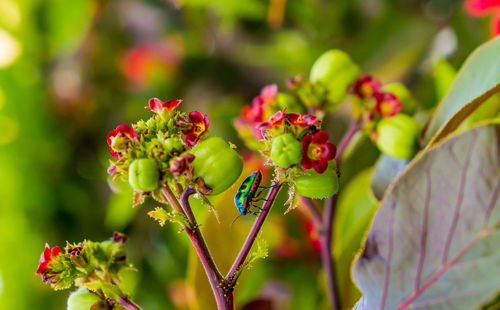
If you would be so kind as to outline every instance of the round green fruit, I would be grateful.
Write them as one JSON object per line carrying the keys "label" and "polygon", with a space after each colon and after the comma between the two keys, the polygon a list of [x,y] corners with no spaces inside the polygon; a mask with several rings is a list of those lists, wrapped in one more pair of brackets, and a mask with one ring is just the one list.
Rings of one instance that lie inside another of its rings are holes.
{"label": "round green fruit", "polygon": [[318,58],[311,68],[310,75],[310,81],[314,83],[318,82],[328,89],[328,100],[334,104],[338,104],[346,97],[348,86],[352,84],[361,74],[361,70],[344,51],[334,49],[326,52]]}
{"label": "round green fruit", "polygon": [[155,160],[147,158],[143,158],[141,159],[137,159],[133,161],[129,168],[129,182],[132,187],[136,190],[140,191],[147,192],[155,190],[158,186],[159,176],[160,178],[158,167]]}
{"label": "round green fruit", "polygon": [[419,123],[408,115],[402,114],[398,114],[392,117],[382,119],[377,125],[376,132],[377,130],[377,136],[376,145],[385,154],[398,158],[407,159],[411,159],[418,149],[418,138],[420,133],[421,127]]}
{"label": "round green fruit", "polygon": [[302,153],[301,144],[291,133],[287,133],[277,137],[273,140],[271,152],[271,158],[273,162],[282,168],[287,168],[291,166],[300,162],[302,157]]}
{"label": "round green fruit", "polygon": [[216,195],[228,189],[238,178],[241,174],[243,167],[243,161],[240,155],[228,145],[226,141],[219,137],[213,136],[198,143],[191,151],[195,158],[192,164],[194,168],[193,172],[195,176],[203,177],[204,183],[213,190],[211,195]]}
{"label": "round green fruit", "polygon": [[338,176],[336,170],[336,164],[334,160],[331,160],[327,169],[323,174],[319,174],[313,169],[306,170],[308,174],[298,177],[295,181],[295,185],[296,193],[302,196],[310,198],[314,198],[319,199],[329,197],[336,193],[339,187]]}
{"label": "round green fruit", "polygon": [[72,293],[71,293],[67,301],[67,310],[89,310],[94,305],[100,302],[100,299],[96,295],[89,292],[87,288],[82,287]]}

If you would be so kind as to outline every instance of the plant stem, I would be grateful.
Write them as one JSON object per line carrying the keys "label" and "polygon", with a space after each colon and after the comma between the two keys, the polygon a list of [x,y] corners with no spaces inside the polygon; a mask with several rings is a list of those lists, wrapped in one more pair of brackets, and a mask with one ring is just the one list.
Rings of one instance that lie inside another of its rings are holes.
{"label": "plant stem", "polygon": [[131,310],[141,310],[141,308],[129,299],[126,297],[119,297],[117,301],[118,303],[119,304],[125,308]]}
{"label": "plant stem", "polygon": [[299,196],[299,200],[301,201],[301,205],[305,207],[307,215],[309,216],[313,223],[315,227],[320,227],[321,225],[322,218],[320,213],[316,207],[311,200],[311,199],[301,196]]}
{"label": "plant stem", "polygon": [[339,169],[340,164],[343,154],[354,136],[361,128],[361,125],[356,121],[352,121],[348,129],[341,140],[338,145],[335,159],[337,163],[337,169]]}
{"label": "plant stem", "polygon": [[[341,308],[338,296],[338,290],[336,285],[335,264],[332,254],[332,234],[336,203],[336,194],[333,194],[327,201],[322,213],[320,222],[316,219],[312,218],[312,219],[320,233],[321,255],[322,264],[327,280],[328,291],[332,305],[332,309],[336,310]],[[340,171],[340,162],[345,151],[354,136],[361,128],[359,122],[353,121],[344,135],[338,146],[335,160],[337,163],[337,171]]]}
{"label": "plant stem", "polygon": [[335,267],[332,252],[332,234],[333,224],[336,202],[336,195],[332,195],[327,201],[322,216],[322,221],[320,230],[321,256],[322,264],[327,280],[328,291],[333,309],[340,309],[340,304],[336,284]]}
{"label": "plant stem", "polygon": [[257,236],[260,231],[267,216],[279,191],[282,185],[282,184],[277,182],[273,182],[266,198],[266,200],[262,207],[262,209],[259,213],[237,257],[232,266],[225,279],[232,285],[234,285],[236,279],[234,278],[237,271],[238,272],[244,263],[255,241]]}
{"label": "plant stem", "polygon": [[202,235],[189,203],[188,199],[192,194],[196,193],[195,189],[191,186],[187,186],[182,193],[180,199],[180,205],[186,216],[190,222],[190,227],[184,227],[184,229],[190,238],[202,264],[207,276],[216,300],[217,306],[219,310],[233,310],[233,297],[232,292],[226,289],[223,284],[224,280],[217,267]]}

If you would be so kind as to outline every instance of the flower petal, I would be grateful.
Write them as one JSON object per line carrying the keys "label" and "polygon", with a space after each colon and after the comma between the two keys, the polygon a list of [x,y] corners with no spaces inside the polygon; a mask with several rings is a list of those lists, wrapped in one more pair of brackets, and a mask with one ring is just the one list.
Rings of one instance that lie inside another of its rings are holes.
{"label": "flower petal", "polygon": [[320,160],[313,161],[313,166],[314,170],[318,173],[321,174],[325,172],[328,166],[328,162],[329,161],[320,159]]}
{"label": "flower petal", "polygon": [[312,143],[315,144],[320,144],[318,145],[325,144],[327,141],[328,143],[329,135],[327,132],[323,131],[319,131],[313,136]]}

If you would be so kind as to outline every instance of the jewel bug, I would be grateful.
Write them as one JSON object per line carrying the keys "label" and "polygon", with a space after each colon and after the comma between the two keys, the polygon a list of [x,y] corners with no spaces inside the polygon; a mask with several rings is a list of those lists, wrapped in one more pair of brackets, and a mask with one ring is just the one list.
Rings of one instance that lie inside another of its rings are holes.
{"label": "jewel bug", "polygon": [[243,181],[236,194],[234,200],[236,206],[241,215],[252,214],[257,215],[257,213],[250,210],[251,207],[256,207],[254,208],[260,209],[260,207],[254,205],[253,203],[261,200],[256,200],[262,191],[271,187],[264,187],[260,186],[262,179],[262,174],[260,170],[256,170]]}

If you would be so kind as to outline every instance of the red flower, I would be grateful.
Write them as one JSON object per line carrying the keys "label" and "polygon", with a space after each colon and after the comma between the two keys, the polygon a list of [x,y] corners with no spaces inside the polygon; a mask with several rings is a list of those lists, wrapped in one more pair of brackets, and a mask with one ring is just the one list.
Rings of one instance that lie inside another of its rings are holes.
{"label": "red flower", "polygon": [[321,123],[321,120],[319,119],[315,116],[307,114],[289,113],[285,115],[287,119],[292,125],[300,127],[309,127]]}
{"label": "red flower", "polygon": [[478,16],[486,14],[491,13],[500,9],[500,0],[467,0],[464,4],[466,9],[468,13],[474,16]]}
{"label": "red flower", "polygon": [[182,118],[178,119],[176,124],[181,130],[185,136],[184,142],[190,147],[193,147],[207,131],[209,126],[209,120],[208,116],[201,113],[197,111],[189,112],[188,120]]}
{"label": "red flower", "polygon": [[402,108],[402,104],[393,93],[379,93],[375,95],[376,103],[374,109],[378,113],[383,117],[391,117],[397,114]]}
{"label": "red flower", "polygon": [[302,149],[303,153],[302,164],[303,168],[306,169],[314,168],[315,171],[320,174],[326,171],[329,161],[335,158],[336,150],[336,146],[332,143],[328,141],[329,137],[328,133],[323,131],[318,131],[314,136],[308,135],[304,136],[302,143]]}
{"label": "red flower", "polygon": [[183,100],[179,99],[175,100],[168,100],[164,102],[157,98],[153,98],[149,100],[149,106],[144,108],[149,109],[150,109],[154,112],[159,115],[161,115],[163,111],[167,110],[168,112],[172,112]]}
{"label": "red flower", "polygon": [[380,81],[368,75],[362,75],[351,87],[351,93],[356,94],[360,99],[372,97],[380,91],[381,85]]}
{"label": "red flower", "polygon": [[495,36],[500,34],[500,0],[467,0],[464,4],[466,11],[472,16],[480,16],[489,14],[493,15],[491,22],[492,35]]}
{"label": "red flower", "polygon": [[139,139],[139,135],[128,125],[122,124],[115,129],[109,132],[107,136],[107,142],[110,147],[110,152],[113,157],[118,158],[121,156],[121,152],[127,148],[129,143],[136,139]]}
{"label": "red flower", "polygon": [[41,274],[47,269],[49,264],[52,262],[53,258],[58,256],[58,255],[62,253],[61,249],[57,246],[51,249],[50,250],[50,246],[46,242],[44,251],[41,255],[36,273],[37,274]]}
{"label": "red flower", "polygon": [[279,111],[274,114],[270,117],[269,117],[267,121],[257,124],[256,127],[258,129],[265,129],[270,128],[276,126],[282,125],[284,120],[285,120],[287,114],[284,113],[286,109],[286,107],[283,111]]}

